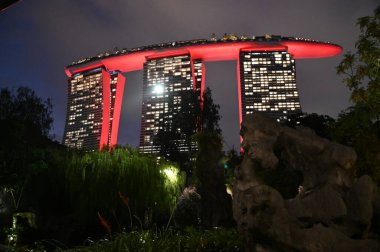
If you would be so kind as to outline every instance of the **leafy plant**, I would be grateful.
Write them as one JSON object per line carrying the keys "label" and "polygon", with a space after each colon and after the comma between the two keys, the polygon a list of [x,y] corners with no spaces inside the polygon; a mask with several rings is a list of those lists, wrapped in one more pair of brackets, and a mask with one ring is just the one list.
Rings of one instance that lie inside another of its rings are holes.
{"label": "leafy plant", "polygon": [[351,101],[355,104],[340,114],[334,129],[334,139],[344,144],[351,146],[356,150],[358,157],[356,167],[356,171],[358,176],[365,174],[371,175],[376,182],[380,185],[380,153],[379,149],[380,139],[380,59],[380,5],[374,11],[373,15],[359,18],[357,22],[361,32],[359,37],[355,45],[356,51],[355,53],[348,52],[340,63],[337,68],[337,72],[344,77],[344,82],[351,92]]}
{"label": "leafy plant", "polygon": [[365,108],[366,114],[368,114],[371,119],[380,120],[380,65],[379,61],[380,55],[380,6],[374,10],[374,15],[362,17],[358,19],[357,24],[359,26],[361,33],[355,45],[357,51],[354,53],[349,52],[345,54],[343,59],[337,68],[338,74],[344,75],[344,82],[348,88],[352,91],[351,98],[355,105]]}
{"label": "leafy plant", "polygon": [[[97,213],[99,212],[103,218],[111,220],[112,226],[123,227],[130,227],[132,220],[143,220],[145,215],[151,211],[159,215],[168,215],[175,205],[177,197],[181,192],[184,181],[184,177],[173,164],[164,162],[158,164],[156,158],[138,153],[138,151],[131,148],[116,148],[110,152],[106,151],[102,152],[93,152],[82,155],[75,154],[68,160],[66,172],[66,178],[72,206],[74,213],[79,219],[85,223],[97,223]],[[169,168],[177,179],[170,179],[167,174]],[[125,206],[126,202],[130,211],[126,211]]]}

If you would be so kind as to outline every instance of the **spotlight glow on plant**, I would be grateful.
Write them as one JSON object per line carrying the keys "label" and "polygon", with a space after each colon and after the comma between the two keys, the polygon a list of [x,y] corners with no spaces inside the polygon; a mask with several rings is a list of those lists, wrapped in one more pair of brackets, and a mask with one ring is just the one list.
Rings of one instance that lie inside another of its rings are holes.
{"label": "spotlight glow on plant", "polygon": [[153,93],[157,94],[161,94],[164,93],[164,86],[161,84],[156,84],[153,88]]}
{"label": "spotlight glow on plant", "polygon": [[177,182],[178,178],[178,171],[173,167],[168,167],[163,169],[163,172],[166,176],[169,181],[173,184]]}

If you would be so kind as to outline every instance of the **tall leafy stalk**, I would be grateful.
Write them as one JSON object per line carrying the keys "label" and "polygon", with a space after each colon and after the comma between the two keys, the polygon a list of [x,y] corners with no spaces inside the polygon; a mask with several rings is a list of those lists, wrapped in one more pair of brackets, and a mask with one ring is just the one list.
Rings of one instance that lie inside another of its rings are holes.
{"label": "tall leafy stalk", "polygon": [[99,210],[105,216],[117,216],[119,222],[131,222],[131,214],[126,211],[125,205],[125,201],[121,200],[121,196],[128,197],[128,209],[142,220],[145,214],[149,209],[158,214],[168,214],[174,208],[177,197],[180,193],[185,179],[179,173],[177,180],[169,180],[165,172],[168,167],[177,171],[179,170],[172,164],[166,163],[157,164],[156,158],[141,154],[136,150],[129,148],[117,148],[109,152],[93,152],[80,155],[76,154],[72,155],[67,165],[66,173],[66,177],[72,205],[78,217],[82,218],[86,221],[90,221],[96,219],[96,214]]}

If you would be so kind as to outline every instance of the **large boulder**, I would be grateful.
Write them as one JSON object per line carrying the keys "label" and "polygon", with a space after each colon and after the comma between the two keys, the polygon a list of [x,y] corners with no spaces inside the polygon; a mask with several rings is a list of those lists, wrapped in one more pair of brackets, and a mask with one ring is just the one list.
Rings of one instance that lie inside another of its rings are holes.
{"label": "large boulder", "polygon": [[343,218],[347,215],[347,208],[345,203],[340,193],[335,190],[331,185],[325,185],[319,189],[310,192],[306,195],[299,194],[294,198],[286,201],[286,207],[288,210],[290,215],[296,217],[297,220],[307,226],[311,226],[316,223],[322,223],[325,225],[329,225],[332,220],[337,220]]}
{"label": "large boulder", "polygon": [[177,227],[196,226],[200,224],[201,212],[201,196],[197,192],[195,186],[187,186],[184,190],[179,198],[175,209],[174,216],[174,222]]}
{"label": "large boulder", "polygon": [[[233,206],[234,217],[237,223],[239,232],[245,238],[247,251],[364,251],[380,251],[380,245],[374,240],[368,239],[373,216],[378,213],[380,207],[379,190],[368,175],[358,179],[354,179],[354,167],[356,160],[356,154],[353,149],[317,136],[312,130],[301,127],[295,129],[283,126],[259,113],[248,116],[243,120],[241,132],[243,139],[242,146],[244,150],[244,155],[242,163],[235,171]],[[298,186],[299,190],[292,197],[285,200],[279,191],[268,185],[259,175],[266,171],[276,173],[277,170],[287,170],[301,172],[303,179]]]}

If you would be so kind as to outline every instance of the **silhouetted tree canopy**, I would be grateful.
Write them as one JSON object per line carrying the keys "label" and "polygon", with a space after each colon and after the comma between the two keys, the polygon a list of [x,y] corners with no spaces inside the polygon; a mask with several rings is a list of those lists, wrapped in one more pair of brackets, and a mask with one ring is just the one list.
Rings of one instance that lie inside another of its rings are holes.
{"label": "silhouetted tree canopy", "polygon": [[366,107],[357,105],[349,108],[345,111],[341,112],[332,132],[334,139],[335,140],[343,144],[353,147],[357,154],[356,171],[356,175],[359,176],[366,174],[370,175],[380,186],[380,121],[376,121],[372,120]]}
{"label": "silhouetted tree canopy", "polygon": [[354,53],[348,52],[338,66],[337,69],[337,73],[344,76],[344,82],[351,91],[351,99],[356,105],[366,109],[363,112],[368,114],[371,119],[379,121],[380,119],[380,65],[379,61],[380,57],[380,6],[374,10],[374,15],[362,17],[358,19],[357,24],[359,26],[361,33],[355,45],[357,51]]}
{"label": "silhouetted tree canopy", "polygon": [[332,139],[331,131],[334,126],[335,120],[331,117],[327,115],[321,115],[314,113],[309,114],[305,113],[298,113],[300,114],[295,114],[287,116],[287,119],[282,120],[281,123],[287,126],[294,128],[297,126],[302,126],[310,128],[314,130],[316,134],[324,138],[331,139]]}
{"label": "silhouetted tree canopy", "polygon": [[[180,104],[174,104],[174,101],[170,100],[168,102],[168,106],[174,108],[171,112],[173,118],[166,118],[160,123],[159,127],[163,127],[158,132],[154,140],[154,144],[160,147],[160,156],[164,157],[169,160],[178,163],[182,169],[186,171],[188,175],[191,173],[191,159],[194,159],[197,150],[193,135],[198,132],[216,132],[217,134],[221,134],[221,130],[219,126],[220,115],[219,114],[219,105],[213,103],[211,89],[207,87],[202,96],[201,102],[197,92],[182,91]],[[187,152],[180,151],[179,146],[180,140],[182,145],[186,147],[189,151]]]}
{"label": "silhouetted tree canopy", "polygon": [[37,96],[34,91],[27,87],[21,87],[16,90],[15,95],[6,88],[2,88],[0,91],[0,118],[1,126],[5,127],[10,124],[19,124],[18,127],[24,127],[29,133],[33,133],[48,137],[49,132],[53,123],[53,119],[51,115],[52,111],[51,99],[43,100]]}
{"label": "silhouetted tree canopy", "polygon": [[373,16],[366,16],[358,19],[357,24],[359,26],[361,33],[355,45],[357,51],[354,53],[348,52],[337,68],[337,73],[344,76],[344,82],[351,91],[351,101],[355,104],[340,114],[334,129],[334,139],[344,144],[351,146],[356,150],[358,157],[356,167],[358,176],[365,174],[371,175],[376,182],[380,185],[380,60],[380,6],[374,10]]}
{"label": "silhouetted tree canopy", "polygon": [[220,105],[214,103],[212,96],[211,90],[208,86],[204,91],[203,96],[203,108],[200,112],[200,120],[202,124],[201,131],[202,132],[215,132],[220,135],[221,134],[221,130],[219,124],[220,117],[219,113]]}
{"label": "silhouetted tree canopy", "polygon": [[27,87],[20,87],[14,93],[5,87],[0,90],[0,147],[0,186],[7,185],[14,185],[18,183],[23,183],[23,180],[30,175],[30,171],[34,169],[36,162],[42,162],[43,151],[42,153],[39,148],[45,148],[54,144],[48,137],[53,120],[51,115],[52,107],[50,99],[43,100],[36,95],[34,91]]}

